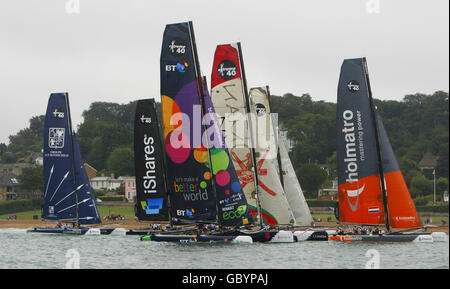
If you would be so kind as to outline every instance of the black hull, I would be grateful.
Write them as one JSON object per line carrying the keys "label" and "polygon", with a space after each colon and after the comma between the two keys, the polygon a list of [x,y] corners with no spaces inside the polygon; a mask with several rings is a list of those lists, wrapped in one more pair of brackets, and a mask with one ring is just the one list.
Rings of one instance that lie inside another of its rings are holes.
{"label": "black hull", "polygon": [[205,235],[201,235],[197,236],[193,235],[192,236],[186,235],[167,235],[154,234],[141,237],[141,241],[167,242],[182,243],[231,243],[239,236],[227,236]]}

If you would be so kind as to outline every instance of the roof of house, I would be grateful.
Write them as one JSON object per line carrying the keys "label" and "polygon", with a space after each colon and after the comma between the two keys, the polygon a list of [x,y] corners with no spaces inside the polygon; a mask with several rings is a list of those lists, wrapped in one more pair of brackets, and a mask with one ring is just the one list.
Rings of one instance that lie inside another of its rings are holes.
{"label": "roof of house", "polygon": [[419,163],[418,167],[435,167],[437,165],[437,161],[439,157],[438,156],[426,155],[425,155]]}
{"label": "roof of house", "polygon": [[1,172],[0,173],[0,187],[11,186],[19,186],[20,184],[19,180],[17,178],[14,174],[8,174],[8,175]]}

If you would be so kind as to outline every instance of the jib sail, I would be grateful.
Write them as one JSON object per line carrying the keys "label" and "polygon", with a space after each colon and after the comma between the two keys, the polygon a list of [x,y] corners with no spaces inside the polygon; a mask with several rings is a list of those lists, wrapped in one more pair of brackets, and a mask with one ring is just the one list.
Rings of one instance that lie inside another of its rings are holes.
{"label": "jib sail", "polygon": [[289,156],[284,142],[278,129],[278,120],[272,112],[269,87],[267,85],[266,89],[268,102],[267,113],[271,115],[275,134],[274,141],[278,153],[277,158],[274,162],[275,165],[288,202],[295,220],[295,225],[304,226],[309,226],[313,224],[313,220],[308,206]]}
{"label": "jib sail", "polygon": [[161,93],[164,140],[168,173],[167,177],[171,206],[171,214],[173,218],[188,220],[216,220],[216,204],[211,179],[212,175],[209,166],[209,157],[207,148],[202,145],[201,140],[204,130],[201,120],[201,101],[200,88],[202,79],[198,79],[199,68],[194,58],[197,58],[195,44],[191,22],[166,25],[163,40],[160,65],[161,79]]}
{"label": "jib sail", "polygon": [[389,223],[392,228],[412,228],[421,227],[422,225],[414,204],[395,156],[387,134],[381,119],[380,115],[376,112],[378,125],[380,142],[380,146],[382,153],[384,175],[386,187],[389,213]]}
{"label": "jib sail", "polygon": [[164,160],[164,151],[162,146],[162,142],[159,123],[157,117],[154,99],[145,99],[137,101],[134,123],[134,146],[135,162],[136,184],[136,215],[139,220],[150,221],[158,221],[169,220],[168,207],[168,198],[165,178],[166,174]]}

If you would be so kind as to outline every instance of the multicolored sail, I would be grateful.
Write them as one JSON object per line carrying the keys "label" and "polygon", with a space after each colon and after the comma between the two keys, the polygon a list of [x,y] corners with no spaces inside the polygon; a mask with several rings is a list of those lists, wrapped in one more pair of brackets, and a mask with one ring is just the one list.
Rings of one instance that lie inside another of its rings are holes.
{"label": "multicolored sail", "polygon": [[217,116],[207,89],[206,80],[204,81],[204,102],[206,114],[205,120],[207,128],[206,133],[208,137],[207,142],[211,148],[209,149],[212,166],[212,171],[214,178],[219,223],[223,226],[232,226],[245,225],[253,222],[252,215],[240,183],[235,169],[230,159],[230,155],[225,143]]}
{"label": "multicolored sail", "polygon": [[387,134],[380,116],[376,111],[379,133],[380,147],[382,152],[384,176],[385,180],[387,194],[389,217],[389,223],[391,228],[414,228],[421,227],[422,225],[414,204],[395,156]]}
{"label": "multicolored sail", "polygon": [[337,107],[337,143],[338,179],[339,221],[345,223],[370,224],[385,224],[383,201],[377,157],[376,138],[369,96],[369,90],[366,75],[366,69],[364,59],[346,59],[342,64],[338,88]]}
{"label": "multicolored sail", "polygon": [[160,127],[157,117],[154,99],[146,99],[137,101],[134,123],[134,147],[135,161],[136,183],[136,215],[139,220],[150,221],[158,221],[169,220],[168,203],[168,196],[165,178],[166,176],[164,160],[164,151],[162,145],[162,139],[160,133]]}
{"label": "multicolored sail", "polygon": [[254,120],[255,149],[257,156],[257,163],[259,183],[261,204],[263,211],[267,213],[271,218],[266,220],[270,224],[294,224],[295,220],[290,206],[280,180],[276,164],[277,154],[277,149],[275,139],[274,129],[270,112],[270,108],[267,89],[263,88],[252,88],[250,91],[250,110]]}
{"label": "multicolored sail", "polygon": [[[220,121],[220,126],[225,138],[226,145],[231,155],[232,163],[235,169],[253,216],[255,217],[258,211],[258,205],[253,166],[254,168],[248,129],[247,111],[243,79],[240,64],[240,57],[238,49],[238,44],[228,44],[224,45],[218,45],[215,52],[211,80],[211,97],[215,110]],[[269,216],[262,212],[263,216],[269,218]]]}
{"label": "multicolored sail", "polygon": [[201,81],[196,77],[199,69],[194,60],[194,49],[195,45],[191,22],[166,25],[163,40],[160,65],[162,113],[168,176],[167,178],[170,195],[172,217],[187,220],[216,220],[216,203],[211,180],[212,176],[209,166],[209,156],[207,148],[202,145],[201,140],[204,130],[204,126],[200,125],[202,116],[200,90]]}
{"label": "multicolored sail", "polygon": [[44,150],[43,154],[44,164],[44,204],[42,212],[42,218],[49,220],[55,220],[67,222],[76,222],[80,224],[91,224],[100,223],[101,221],[87,175],[76,138],[72,133],[72,129],[68,99],[68,93],[53,93],[50,97],[45,118],[44,139]]}

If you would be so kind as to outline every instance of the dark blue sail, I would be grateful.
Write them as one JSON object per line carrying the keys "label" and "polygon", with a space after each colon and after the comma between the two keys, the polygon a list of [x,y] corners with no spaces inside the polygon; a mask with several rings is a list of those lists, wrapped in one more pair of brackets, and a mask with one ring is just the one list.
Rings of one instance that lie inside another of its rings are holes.
{"label": "dark blue sail", "polygon": [[93,192],[91,188],[89,179],[87,175],[83,160],[80,151],[76,136],[76,134],[73,134],[74,160],[76,187],[75,189],[76,191],[78,202],[78,219],[80,224],[97,224],[101,223],[101,219],[95,202],[95,198]]}
{"label": "dark blue sail", "polygon": [[[73,154],[71,130],[71,126],[67,99],[68,97],[67,93],[53,93],[50,97],[45,118],[43,162],[44,168],[44,205],[42,213],[42,217],[49,220],[72,219],[76,219],[76,207],[67,208],[75,202],[75,197],[74,190],[75,184],[73,170]],[[69,209],[61,211],[64,207]]]}
{"label": "dark blue sail", "polygon": [[[44,204],[42,212],[42,218],[49,220],[54,220],[70,222],[89,223],[97,223],[100,221],[85,170],[83,164],[77,143],[72,134],[72,129],[68,99],[68,93],[53,93],[50,97],[45,118],[44,137],[44,150],[43,154],[44,162]],[[89,194],[91,201],[84,201]],[[95,214],[87,213],[93,210],[96,212]]]}

